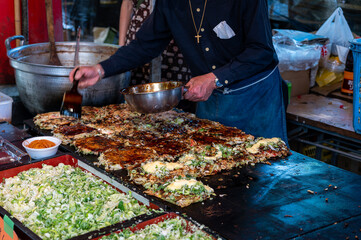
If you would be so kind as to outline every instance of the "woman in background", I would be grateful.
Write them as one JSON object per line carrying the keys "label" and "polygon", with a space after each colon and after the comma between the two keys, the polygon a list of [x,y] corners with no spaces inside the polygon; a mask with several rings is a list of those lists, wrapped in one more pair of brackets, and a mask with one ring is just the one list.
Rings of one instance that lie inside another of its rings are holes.
{"label": "woman in background", "polygon": [[[135,39],[135,34],[140,28],[145,19],[150,15],[155,0],[123,0],[121,5],[119,21],[119,45],[122,46],[128,45],[131,41]],[[168,81],[170,80],[181,81],[185,83],[191,79],[191,74],[189,68],[183,60],[183,56],[173,39],[161,55],[161,78],[157,81]],[[146,64],[133,70],[132,69],[131,84],[135,85],[138,84],[149,83],[151,78],[151,63]],[[189,112],[195,112],[195,104],[183,99],[178,107]]]}
{"label": "woman in background", "polygon": [[[121,6],[119,22],[119,45],[123,46],[128,44],[135,39],[135,35],[146,18],[150,15],[153,4],[152,0],[123,0]],[[175,80],[186,82],[191,78],[190,70],[183,60],[183,55],[179,51],[178,47],[173,40],[172,40],[162,55],[162,81]],[[133,84],[149,82],[150,69],[149,65],[145,65],[140,72],[141,74],[135,72]]]}

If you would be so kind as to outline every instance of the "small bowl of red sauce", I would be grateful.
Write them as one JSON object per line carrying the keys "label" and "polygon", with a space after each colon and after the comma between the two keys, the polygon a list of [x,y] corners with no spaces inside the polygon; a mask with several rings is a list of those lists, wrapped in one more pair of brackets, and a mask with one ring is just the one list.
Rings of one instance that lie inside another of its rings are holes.
{"label": "small bowl of red sauce", "polygon": [[39,159],[48,157],[52,156],[56,154],[59,146],[61,144],[61,140],[55,137],[47,136],[43,136],[39,137],[35,137],[27,139],[23,141],[22,145],[25,149],[32,159]]}

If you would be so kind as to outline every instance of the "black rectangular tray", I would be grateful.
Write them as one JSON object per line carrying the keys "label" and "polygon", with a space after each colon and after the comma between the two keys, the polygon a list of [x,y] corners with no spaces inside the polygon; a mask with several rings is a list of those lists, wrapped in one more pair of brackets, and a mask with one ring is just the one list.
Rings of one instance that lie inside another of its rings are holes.
{"label": "black rectangular tray", "polygon": [[[351,236],[352,232],[359,231],[359,229],[349,227],[341,228],[339,224],[346,226],[348,222],[355,222],[361,215],[361,176],[335,167],[292,151],[292,155],[286,158],[271,162],[271,164],[257,164],[253,167],[248,166],[201,179],[215,190],[216,196],[211,199],[182,208],[173,205],[148,196],[145,196],[152,201],[158,201],[166,206],[166,209],[184,214],[204,225],[228,239],[293,239],[322,234],[323,239],[333,239],[336,235],[340,240]],[[142,194],[141,188],[134,186],[127,180],[127,176],[120,171],[106,172],[115,179],[135,188]],[[34,131],[41,135],[50,135],[50,132],[39,131],[31,121],[26,124]],[[80,156],[92,166],[95,160],[88,156]],[[75,149],[63,148],[67,151],[74,152]]]}
{"label": "black rectangular tray", "polygon": [[[137,224],[129,227],[125,227],[127,228],[134,232],[143,229],[147,226],[153,224],[157,224],[157,223],[165,221],[165,220],[177,218],[177,217],[182,218],[186,221],[187,225],[186,227],[186,231],[190,231],[189,226],[189,224],[193,224],[198,227],[202,229],[201,230],[210,235],[213,239],[214,240],[225,239],[219,235],[215,233],[207,227],[201,224],[186,216],[181,216],[180,213],[171,212],[167,212],[163,214],[142,222],[140,222]],[[114,231],[110,233],[105,234],[102,236],[97,237],[92,240],[98,240],[105,236],[109,235],[112,233],[118,233],[124,230],[125,228],[121,229],[119,229]]]}
{"label": "black rectangular tray", "polygon": [[[107,170],[102,166],[95,165],[94,163],[98,162],[96,155],[84,155],[77,152],[75,147],[61,144],[60,147],[64,152],[68,152],[80,159],[86,162],[93,167],[107,173],[134,191],[146,197],[159,206],[168,211],[172,211],[187,212],[187,209],[197,209],[204,206],[204,204],[211,204],[211,206],[215,199],[226,202],[227,194],[223,193],[228,189],[232,192],[232,187],[237,186],[246,186],[254,178],[248,174],[251,172],[252,167],[248,166],[227,171],[222,172],[215,175],[203,177],[201,181],[214,189],[217,196],[211,199],[199,203],[195,203],[187,207],[183,208],[155,197],[142,193],[146,190],[142,186],[133,184],[129,177],[126,169],[114,170]],[[51,131],[41,129],[34,125],[32,120],[28,120],[24,122],[30,128],[32,132],[41,135],[52,136]],[[218,193],[222,196],[219,198]]]}
{"label": "black rectangular tray", "polygon": [[[103,173],[98,171],[75,157],[67,154],[53,158],[48,159],[34,163],[30,163],[25,165],[14,168],[4,170],[0,172],[1,181],[2,180],[9,177],[16,176],[19,172],[25,171],[31,168],[41,168],[42,164],[47,164],[55,166],[61,163],[81,168],[85,171],[87,171],[93,174],[101,179],[121,192],[127,193],[129,189],[111,178]],[[141,215],[137,217],[127,220],[87,233],[71,238],[72,239],[89,239],[98,236],[102,235],[105,233],[110,233],[116,230],[128,227],[143,221],[145,221],[158,216],[163,213],[154,213],[151,215]],[[36,240],[41,239],[40,237],[11,215],[9,212],[2,207],[0,207],[0,214],[3,218],[5,214],[11,218],[15,225],[15,231],[21,239],[32,239]],[[159,206],[149,202],[146,198],[133,192],[132,195],[135,198],[140,202],[144,204],[149,208],[155,209],[159,209]]]}
{"label": "black rectangular tray", "polygon": [[[102,166],[98,166],[94,164],[97,160],[97,156],[91,155],[83,155],[77,152],[73,146],[66,145],[62,145],[58,148],[65,152],[68,152],[87,163],[94,168],[104,172],[115,180],[120,182],[125,186],[148,199],[153,203],[170,212],[179,212],[196,220],[212,229],[213,224],[219,225],[219,221],[227,218],[227,215],[235,208],[240,207],[238,204],[237,197],[242,198],[243,192],[250,183],[253,180],[258,177],[251,175],[253,167],[247,166],[220,173],[219,174],[202,178],[202,182],[208,185],[214,189],[216,194],[213,198],[197,203],[195,203],[183,208],[155,197],[145,194],[142,186],[133,184],[130,180],[128,175],[126,169],[114,170],[107,170]],[[29,129],[32,134],[50,136],[52,135],[51,131],[41,129],[35,125],[31,119],[23,122],[29,127]],[[236,199],[230,199],[228,198],[236,193]],[[214,231],[215,234],[222,235],[222,231]]]}

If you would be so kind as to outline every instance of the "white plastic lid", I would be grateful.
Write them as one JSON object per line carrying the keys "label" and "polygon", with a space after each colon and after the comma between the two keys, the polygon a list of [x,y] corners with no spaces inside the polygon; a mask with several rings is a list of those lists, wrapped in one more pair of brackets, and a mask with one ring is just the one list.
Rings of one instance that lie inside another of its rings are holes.
{"label": "white plastic lid", "polygon": [[1,92],[0,93],[0,105],[8,104],[13,102],[13,99],[5,94]]}

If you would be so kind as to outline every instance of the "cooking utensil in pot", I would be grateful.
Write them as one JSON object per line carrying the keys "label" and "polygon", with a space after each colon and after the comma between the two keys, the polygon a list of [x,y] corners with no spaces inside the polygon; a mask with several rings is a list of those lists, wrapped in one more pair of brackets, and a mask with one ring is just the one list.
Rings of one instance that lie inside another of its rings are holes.
{"label": "cooking utensil in pot", "polygon": [[183,93],[187,91],[187,89],[182,82],[176,81],[170,81],[164,82],[150,83],[132,86],[127,88],[122,89],[121,92],[124,96],[125,100],[132,110],[142,113],[155,113],[167,111],[173,108],[178,105],[179,101],[182,99]]}
{"label": "cooking utensil in pot", "polygon": [[49,51],[50,55],[48,64],[51,65],[61,66],[62,65],[57,54],[55,42],[54,31],[53,9],[52,4],[52,0],[45,0],[46,13],[47,21],[48,39],[49,37],[50,46]]}
{"label": "cooking utensil in pot", "polygon": [[71,90],[64,93],[63,100],[60,112],[61,115],[70,116],[77,118],[81,118],[81,112],[82,94],[81,96],[77,89],[79,81],[75,80],[75,75],[78,70],[77,68],[73,75],[74,77],[73,85],[71,89]]}
{"label": "cooking utensil in pot", "polygon": [[80,40],[81,30],[80,25],[77,29],[76,43],[75,47],[74,58],[74,67],[78,66],[79,64],[79,49],[80,45],[79,47]]}
{"label": "cooking utensil in pot", "polygon": [[[65,92],[63,97],[63,101],[61,107],[60,114],[77,118],[81,118],[81,110],[82,96],[78,91],[78,85],[79,81],[75,80],[75,76],[78,70],[79,69],[76,69],[73,76],[73,85],[70,91]],[[79,26],[77,32],[76,47],[75,51],[74,64],[76,66],[78,65],[79,53],[79,47],[80,35],[81,31]]]}

